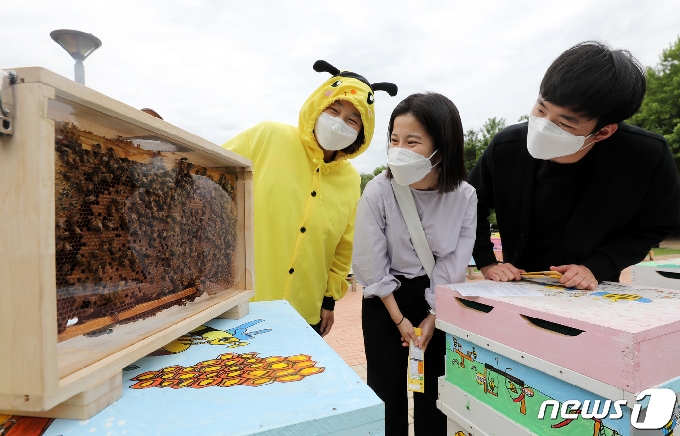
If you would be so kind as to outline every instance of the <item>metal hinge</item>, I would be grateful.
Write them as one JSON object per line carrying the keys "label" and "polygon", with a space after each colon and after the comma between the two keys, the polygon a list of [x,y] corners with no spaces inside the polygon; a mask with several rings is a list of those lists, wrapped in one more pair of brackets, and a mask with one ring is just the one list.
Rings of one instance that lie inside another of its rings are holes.
{"label": "metal hinge", "polygon": [[0,70],[0,135],[13,135],[14,105],[13,92],[11,86],[17,82],[17,75],[15,71],[9,70],[8,71]]}

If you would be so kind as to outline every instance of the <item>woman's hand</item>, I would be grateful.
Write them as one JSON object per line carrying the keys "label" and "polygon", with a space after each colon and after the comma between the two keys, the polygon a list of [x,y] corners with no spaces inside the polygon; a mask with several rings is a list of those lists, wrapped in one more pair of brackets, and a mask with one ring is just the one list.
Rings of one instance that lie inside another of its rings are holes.
{"label": "woman's hand", "polygon": [[321,337],[325,337],[331,330],[334,323],[334,311],[328,310],[322,308],[320,314],[321,319],[321,323],[320,327]]}
{"label": "woman's hand", "polygon": [[418,343],[418,339],[415,333],[414,328],[412,324],[408,319],[404,317],[402,321],[397,326],[401,334],[402,345],[405,347],[409,347],[409,340],[412,340],[416,344]]}
{"label": "woman's hand", "polygon": [[433,335],[435,327],[435,316],[428,314],[426,318],[422,321],[419,327],[421,330],[421,335],[419,341],[416,345],[421,348],[422,348],[424,353],[427,346]]}

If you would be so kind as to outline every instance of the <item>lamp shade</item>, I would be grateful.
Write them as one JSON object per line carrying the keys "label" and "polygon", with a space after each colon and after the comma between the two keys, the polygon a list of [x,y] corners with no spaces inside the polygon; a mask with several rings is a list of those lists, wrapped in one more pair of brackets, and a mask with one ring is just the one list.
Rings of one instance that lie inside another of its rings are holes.
{"label": "lamp shade", "polygon": [[64,29],[55,30],[50,33],[51,38],[65,49],[75,60],[85,60],[88,56],[102,45],[102,42],[96,37],[94,35],[79,31]]}

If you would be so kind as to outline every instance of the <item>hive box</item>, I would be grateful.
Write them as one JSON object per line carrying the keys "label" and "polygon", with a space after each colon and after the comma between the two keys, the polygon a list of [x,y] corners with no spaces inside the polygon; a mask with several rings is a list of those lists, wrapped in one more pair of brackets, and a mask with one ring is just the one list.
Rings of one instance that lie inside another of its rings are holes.
{"label": "hive box", "polygon": [[512,436],[527,436],[535,434],[510,419],[451,383],[446,381],[445,377],[439,377],[439,399],[436,406],[447,416],[447,436],[489,436],[493,435]]}
{"label": "hive box", "polygon": [[[523,282],[513,286],[525,286],[540,292],[543,297],[463,297],[453,289],[455,285],[437,288],[437,327],[447,332],[447,367],[444,382],[454,386],[512,421],[530,434],[549,435],[620,435],[637,434],[630,428],[630,409],[624,407],[624,418],[617,420],[606,418],[598,421],[581,418],[566,422],[558,416],[557,420],[538,420],[537,415],[543,401],[590,400],[604,402],[626,399],[631,407],[638,393],[650,387],[667,387],[676,392],[680,392],[680,368],[677,364],[680,353],[678,335],[680,294],[669,290],[611,284],[604,284],[594,291],[566,290],[553,284],[528,284]],[[481,431],[488,423],[473,422]],[[662,429],[652,433],[640,433],[662,435]],[[680,409],[675,409],[676,419]]]}
{"label": "hive box", "polygon": [[[219,319],[212,320],[185,336],[129,366],[123,373],[123,393],[121,399],[89,420],[80,421],[59,419],[47,424],[47,429],[21,435],[68,436],[98,434],[157,435],[304,435],[375,436],[384,435],[384,405],[372,391],[309,326],[286,301],[252,303],[249,315],[239,321]],[[46,423],[32,419],[43,428]]]}
{"label": "hive box", "polygon": [[0,137],[0,223],[0,363],[0,413],[29,412],[51,416],[80,416],[94,413],[119,397],[122,368],[208,320],[227,312],[240,317],[252,292],[252,196],[250,162],[207,141],[77,83],[40,68],[16,69],[16,80],[11,85],[6,74],[1,73],[3,107],[8,103]]}
{"label": "hive box", "polygon": [[660,287],[670,289],[680,289],[680,259],[665,260],[645,262],[632,266],[631,273],[632,284],[642,286],[647,286]]}

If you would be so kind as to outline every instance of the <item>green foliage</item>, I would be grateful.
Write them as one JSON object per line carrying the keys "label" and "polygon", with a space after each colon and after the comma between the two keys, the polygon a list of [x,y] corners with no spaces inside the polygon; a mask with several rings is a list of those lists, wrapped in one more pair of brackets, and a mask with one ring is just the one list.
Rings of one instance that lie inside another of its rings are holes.
{"label": "green foliage", "polygon": [[499,132],[506,127],[506,123],[505,118],[499,118],[493,117],[488,119],[479,130],[469,129],[464,135],[464,159],[466,172],[469,173],[488,146],[494,136]]}
{"label": "green foliage", "polygon": [[[464,161],[466,172],[468,175],[476,163],[488,146],[495,135],[506,127],[506,122],[504,118],[499,118],[493,117],[488,119],[479,130],[469,129],[464,135]],[[488,219],[494,228],[497,228],[497,224],[495,211],[493,209]]]}
{"label": "green foliage", "polygon": [[491,225],[493,229],[498,229],[497,219],[496,218],[496,214],[495,210],[490,210],[490,214],[488,218],[488,220]]}
{"label": "green foliage", "polygon": [[626,121],[649,131],[663,135],[668,142],[675,158],[676,165],[680,171],[680,36],[676,41],[661,53],[659,64],[655,68],[647,67],[647,92],[639,112]]}
{"label": "green foliage", "polygon": [[529,121],[529,116],[528,114],[524,114],[519,117],[517,122],[520,123]]}
{"label": "green foliage", "polygon": [[372,173],[361,173],[360,175],[361,179],[361,183],[360,188],[362,194],[367,183],[386,169],[386,166],[381,166],[376,168],[375,168]]}

